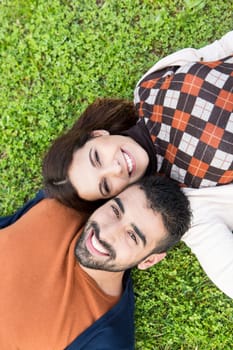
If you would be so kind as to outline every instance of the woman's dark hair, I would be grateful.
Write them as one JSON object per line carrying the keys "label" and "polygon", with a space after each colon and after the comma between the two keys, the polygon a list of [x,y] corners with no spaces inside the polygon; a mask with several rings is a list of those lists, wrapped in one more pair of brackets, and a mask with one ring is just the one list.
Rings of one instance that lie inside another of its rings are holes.
{"label": "woman's dark hair", "polygon": [[68,177],[68,170],[71,164],[74,152],[85,144],[91,138],[90,134],[93,130],[102,129],[108,130],[112,134],[116,134],[127,129],[136,124],[138,117],[133,102],[121,99],[116,99],[105,98],[98,99],[86,108],[84,112],[74,124],[72,128],[55,140],[43,160],[43,177],[46,194],[50,197],[55,198],[67,206],[78,210],[84,212],[90,213],[105,201],[101,200],[91,202],[80,198],[77,192],[71,183]]}

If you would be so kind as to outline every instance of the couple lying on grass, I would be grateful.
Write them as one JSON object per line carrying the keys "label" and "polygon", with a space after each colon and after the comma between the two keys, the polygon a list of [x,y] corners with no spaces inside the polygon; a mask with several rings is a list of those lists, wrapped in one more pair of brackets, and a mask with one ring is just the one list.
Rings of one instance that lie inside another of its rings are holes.
{"label": "couple lying on grass", "polygon": [[[212,281],[229,297],[233,298],[233,259],[232,255],[233,239],[233,183],[233,116],[233,68],[232,31],[218,41],[201,49],[183,49],[161,60],[146,73],[136,86],[134,104],[121,100],[108,99],[98,100],[90,105],[70,130],[55,140],[44,159],[43,165],[44,189],[14,215],[1,219],[2,234],[0,238],[2,275],[0,340],[2,348],[9,346],[20,347],[24,349],[83,349],[88,347],[95,349],[134,349],[133,312],[133,293],[129,270],[134,266],[145,269],[157,263],[166,256],[166,251],[181,239],[189,246]],[[13,255],[9,264],[9,251]]]}

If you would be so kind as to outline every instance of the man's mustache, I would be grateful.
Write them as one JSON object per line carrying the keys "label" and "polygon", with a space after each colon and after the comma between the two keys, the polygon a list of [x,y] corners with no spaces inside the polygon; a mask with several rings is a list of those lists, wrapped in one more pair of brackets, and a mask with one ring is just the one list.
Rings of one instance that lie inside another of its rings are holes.
{"label": "man's mustache", "polygon": [[107,251],[111,259],[115,259],[116,257],[116,253],[112,246],[100,238],[100,229],[99,224],[95,221],[91,221],[89,225],[89,228],[95,231],[94,232],[94,233],[97,239],[101,244]]}

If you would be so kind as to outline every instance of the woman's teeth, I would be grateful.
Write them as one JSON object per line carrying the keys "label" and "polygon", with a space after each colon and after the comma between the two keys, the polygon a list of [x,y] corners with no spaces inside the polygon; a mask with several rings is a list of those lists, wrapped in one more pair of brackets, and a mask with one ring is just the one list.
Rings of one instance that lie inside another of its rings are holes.
{"label": "woman's teeth", "polygon": [[124,156],[125,159],[127,164],[128,170],[129,175],[131,175],[131,174],[133,170],[133,163],[131,159],[127,153],[123,152]]}

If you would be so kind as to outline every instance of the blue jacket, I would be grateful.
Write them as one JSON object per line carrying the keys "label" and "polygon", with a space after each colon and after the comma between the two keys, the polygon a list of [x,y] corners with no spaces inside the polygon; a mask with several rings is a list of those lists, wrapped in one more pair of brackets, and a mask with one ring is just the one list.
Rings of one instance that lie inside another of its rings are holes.
{"label": "blue jacket", "polygon": [[[124,290],[122,297],[116,305],[93,324],[74,340],[65,350],[134,350],[134,298],[132,280],[130,276],[130,271],[126,271],[123,282]],[[39,191],[34,199],[29,201],[14,214],[6,217],[0,217],[0,228],[3,228],[13,223],[32,207],[45,197],[44,191]]]}

